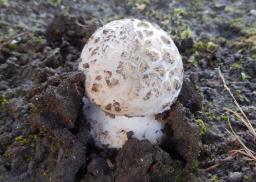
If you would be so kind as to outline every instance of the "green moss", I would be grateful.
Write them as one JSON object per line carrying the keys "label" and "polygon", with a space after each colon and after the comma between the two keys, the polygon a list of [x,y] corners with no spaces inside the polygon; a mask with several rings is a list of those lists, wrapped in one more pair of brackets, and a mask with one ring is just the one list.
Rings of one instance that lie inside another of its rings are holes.
{"label": "green moss", "polygon": [[8,48],[12,50],[16,49],[17,48],[17,44],[15,43],[10,43],[9,45],[8,43]]}
{"label": "green moss", "polygon": [[213,175],[210,180],[210,182],[219,182],[220,181],[217,175]]}
{"label": "green moss", "polygon": [[198,41],[194,43],[193,49],[196,51],[200,51],[204,49],[206,47],[204,42],[202,41]]}
{"label": "green moss", "polygon": [[196,119],[195,121],[197,125],[199,128],[200,135],[202,135],[206,134],[206,133],[208,129],[208,125],[201,119]]}
{"label": "green moss", "polygon": [[209,41],[208,43],[207,41],[206,49],[207,51],[212,52],[216,50],[218,46],[218,45],[213,42]]}
{"label": "green moss", "polygon": [[159,11],[157,11],[152,9],[150,10],[147,12],[146,11],[147,16],[152,17],[156,17],[156,18],[160,17],[160,15]]}
{"label": "green moss", "polygon": [[245,182],[249,182],[253,181],[253,176],[244,175],[243,178],[243,179]]}
{"label": "green moss", "polygon": [[63,0],[48,0],[48,3],[54,6],[60,5],[62,1]]}
{"label": "green moss", "polygon": [[248,36],[252,36],[256,35],[256,27],[254,26],[246,26],[243,28],[243,32],[247,35],[246,36],[250,37]]}
{"label": "green moss", "polygon": [[231,20],[227,23],[232,27],[238,27],[242,28],[243,26],[242,22],[243,22],[241,18],[235,18]]}
{"label": "green moss", "polygon": [[9,100],[8,98],[4,96],[0,96],[0,109],[5,112],[9,111],[8,110]]}
{"label": "green moss", "polygon": [[201,0],[192,0],[191,5],[192,3],[193,8],[198,9],[199,9],[203,6],[203,2],[205,1]]}
{"label": "green moss", "polygon": [[37,36],[35,39],[35,42],[41,44],[47,43],[46,42],[45,38],[41,36]]}
{"label": "green moss", "polygon": [[228,120],[228,115],[224,114],[222,114],[220,120],[221,118],[221,121],[227,122]]}
{"label": "green moss", "polygon": [[227,13],[229,13],[234,12],[234,8],[230,6],[226,6],[224,11]]}
{"label": "green moss", "polygon": [[171,19],[170,16],[166,15],[162,17],[161,20],[161,24],[166,26],[167,25],[168,25]]}
{"label": "green moss", "polygon": [[241,72],[241,77],[242,81],[247,81],[251,79],[251,77],[245,73],[243,72]]}
{"label": "green moss", "polygon": [[228,40],[224,37],[217,37],[217,39],[216,39],[219,44],[226,44]]}
{"label": "green moss", "polygon": [[196,51],[189,57],[188,62],[189,63],[194,65],[194,66],[198,65],[200,56],[198,51]]}
{"label": "green moss", "polygon": [[144,10],[146,6],[150,4],[151,0],[128,0],[127,3],[128,6],[131,6],[136,8],[140,10]]}
{"label": "green moss", "polygon": [[235,63],[231,65],[231,68],[234,69],[241,69],[242,68],[242,64],[240,63]]}
{"label": "green moss", "polygon": [[208,111],[204,113],[207,117],[209,121],[212,121],[216,119],[216,118],[213,113],[212,113]]}
{"label": "green moss", "polygon": [[209,41],[199,41],[195,42],[195,43],[193,47],[194,51],[198,51],[211,52],[215,51],[217,49],[218,45],[213,42]]}
{"label": "green moss", "polygon": [[1,175],[0,176],[0,182],[4,182],[5,181],[5,177]]}
{"label": "green moss", "polygon": [[245,99],[243,95],[241,95],[240,91],[236,91],[234,94],[235,97],[237,101],[243,102]]}
{"label": "green moss", "polygon": [[172,16],[180,18],[181,17],[185,14],[185,10],[181,8],[174,8],[172,12],[171,13]]}
{"label": "green moss", "polygon": [[192,37],[193,32],[191,30],[188,26],[186,26],[182,28],[180,34],[180,38],[183,40],[187,39]]}
{"label": "green moss", "polygon": [[106,18],[106,23],[114,20],[118,20],[124,18],[123,16],[119,15],[113,15],[115,16],[110,16]]}
{"label": "green moss", "polygon": [[250,51],[250,54],[252,59],[256,60],[256,45],[255,46],[254,45]]}
{"label": "green moss", "polygon": [[3,156],[4,157],[8,159],[11,159],[13,155],[12,153],[11,155],[11,153],[7,151],[7,152],[4,153]]}
{"label": "green moss", "polygon": [[9,5],[9,0],[0,0],[0,5],[9,6],[10,4]]}
{"label": "green moss", "polygon": [[15,138],[15,140],[16,142],[22,144],[20,145],[25,145],[29,143],[28,139],[27,139],[22,136],[19,136]]}

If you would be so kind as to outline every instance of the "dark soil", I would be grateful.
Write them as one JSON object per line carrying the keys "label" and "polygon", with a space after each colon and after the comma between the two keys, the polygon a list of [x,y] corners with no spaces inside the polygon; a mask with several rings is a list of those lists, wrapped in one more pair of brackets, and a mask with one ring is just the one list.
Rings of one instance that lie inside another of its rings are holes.
{"label": "dark soil", "polygon": [[[217,68],[221,69],[232,92],[252,123],[256,128],[256,0],[211,0],[207,1],[197,0],[137,0],[91,0],[85,1],[51,0],[40,1],[24,0],[18,1],[0,0],[0,142],[0,182],[26,181],[42,181],[65,182],[88,181],[107,182],[174,181],[231,182],[235,181],[256,182],[256,164],[239,154],[234,155],[233,151],[241,148],[240,144],[226,131],[228,118],[235,130],[249,148],[256,151],[256,142],[237,118],[222,108],[226,107],[237,110],[233,101],[223,86]],[[132,17],[149,20],[158,24],[172,36],[182,55],[185,71],[185,77],[182,90],[178,100],[169,111],[157,115],[158,120],[165,120],[167,137],[160,146],[152,145],[147,141],[129,140],[121,150],[97,148],[89,134],[90,128],[82,112],[84,91],[84,75],[77,70],[81,50],[86,41],[96,29],[106,22],[125,17]]]}

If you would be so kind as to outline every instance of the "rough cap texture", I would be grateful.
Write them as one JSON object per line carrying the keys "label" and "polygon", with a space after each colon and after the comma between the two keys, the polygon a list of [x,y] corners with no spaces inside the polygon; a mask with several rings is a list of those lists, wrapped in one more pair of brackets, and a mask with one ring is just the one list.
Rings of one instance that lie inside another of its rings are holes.
{"label": "rough cap texture", "polygon": [[178,96],[181,88],[183,77],[183,66],[180,54],[173,41],[168,34],[157,26],[145,21],[134,19],[121,19],[123,20],[112,21],[96,31],[90,38],[83,49],[79,66],[80,70],[84,71],[86,78],[86,92],[91,101],[97,104],[106,112],[116,115],[141,116],[160,113],[168,109]]}

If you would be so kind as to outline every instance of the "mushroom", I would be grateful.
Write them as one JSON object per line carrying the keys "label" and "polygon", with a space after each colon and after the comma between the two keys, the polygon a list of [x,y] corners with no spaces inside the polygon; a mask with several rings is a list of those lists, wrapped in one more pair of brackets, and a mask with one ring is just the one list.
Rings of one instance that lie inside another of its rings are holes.
{"label": "mushroom", "polygon": [[162,131],[164,124],[156,120],[154,115],[168,110],[177,97],[181,89],[184,74],[182,60],[178,50],[173,41],[168,34],[156,25],[143,20],[133,19],[121,19],[109,23],[98,29],[89,39],[83,49],[79,65],[79,69],[83,71],[86,77],[85,86],[86,94],[92,104],[86,111],[86,117],[90,121],[92,128],[92,134],[98,143],[105,144],[110,147],[119,148],[126,142],[128,132],[132,131],[135,138],[140,139],[147,139],[154,143],[159,143],[163,135]]}

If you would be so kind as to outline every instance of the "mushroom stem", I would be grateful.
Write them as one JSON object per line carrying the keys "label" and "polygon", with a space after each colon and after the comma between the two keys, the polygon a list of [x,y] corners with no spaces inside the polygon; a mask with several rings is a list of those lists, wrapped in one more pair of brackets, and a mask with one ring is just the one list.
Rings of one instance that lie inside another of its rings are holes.
{"label": "mushroom stem", "polygon": [[90,103],[88,108],[88,99],[83,99],[84,103],[84,113],[88,122],[90,123],[91,127],[91,134],[94,139],[96,144],[100,147],[103,145],[107,145],[110,148],[121,148],[128,139],[127,133],[132,132],[132,138],[137,138],[135,139],[142,140],[146,139],[155,144],[159,144],[163,136],[163,131],[164,124],[154,119],[156,118],[152,115],[141,117],[136,117],[116,116],[113,118],[106,114],[100,108],[94,104]]}

